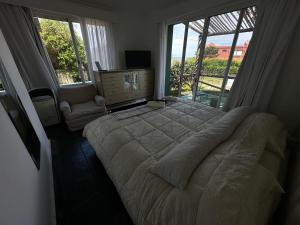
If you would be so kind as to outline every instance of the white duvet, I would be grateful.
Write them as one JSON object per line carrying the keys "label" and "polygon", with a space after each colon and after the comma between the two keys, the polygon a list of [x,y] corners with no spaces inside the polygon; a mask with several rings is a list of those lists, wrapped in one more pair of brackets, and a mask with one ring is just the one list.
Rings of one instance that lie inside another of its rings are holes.
{"label": "white duvet", "polygon": [[[275,157],[274,164],[284,156],[285,140],[285,132],[282,125],[274,116],[266,114],[252,114],[245,116],[241,123],[236,125],[233,133],[218,145],[207,151],[204,158],[195,163],[195,169],[189,171],[187,183],[184,187],[179,188],[169,183],[167,177],[157,175],[153,171],[166,155],[171,154],[174,149],[182,143],[187,144],[188,139],[215,126],[224,113],[216,109],[196,103],[179,101],[163,109],[154,110],[145,106],[102,117],[87,125],[84,130],[84,134],[94,148],[98,156],[116,187],[124,204],[135,224],[140,225],[230,225],[260,225],[266,222],[269,215],[261,215],[259,209],[261,204],[272,204],[272,197],[274,192],[280,193],[282,190],[276,179],[278,167],[271,169],[264,165],[261,156],[271,155]],[[180,171],[185,168],[181,164],[179,169]],[[230,113],[225,116],[230,119]],[[198,150],[201,151],[201,144]]]}

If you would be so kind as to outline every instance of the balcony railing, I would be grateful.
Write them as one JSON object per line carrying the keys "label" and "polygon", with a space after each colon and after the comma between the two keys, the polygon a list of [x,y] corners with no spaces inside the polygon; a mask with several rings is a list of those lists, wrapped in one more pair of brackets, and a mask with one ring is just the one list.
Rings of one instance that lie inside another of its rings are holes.
{"label": "balcony railing", "polygon": [[[219,96],[220,97],[222,89],[222,84],[225,76],[217,75],[201,75],[195,96],[195,100],[210,106],[216,107]],[[182,82],[182,90],[180,96],[181,98],[193,100],[193,86],[197,84],[195,84],[195,74],[184,74],[181,80]],[[174,96],[178,96],[178,88],[180,84],[179,80],[179,76],[172,76],[171,74],[170,81],[170,94]],[[220,103],[220,107],[224,107],[223,106],[228,96],[229,91],[235,78],[235,75],[229,75],[228,77],[227,86],[226,86]],[[209,79],[215,79],[210,81]],[[185,88],[188,86],[190,88]]]}
{"label": "balcony railing", "polygon": [[[60,85],[65,85],[72,84],[80,83],[84,82],[82,81],[78,71],[60,70],[56,70],[56,73],[58,81]],[[84,77],[85,81],[89,81],[90,79],[86,70],[83,70]]]}

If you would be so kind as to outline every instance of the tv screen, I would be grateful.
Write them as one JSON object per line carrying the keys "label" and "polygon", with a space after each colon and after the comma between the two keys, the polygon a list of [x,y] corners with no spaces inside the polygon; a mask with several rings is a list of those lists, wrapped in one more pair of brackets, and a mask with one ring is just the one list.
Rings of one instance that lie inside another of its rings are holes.
{"label": "tv screen", "polygon": [[125,51],[126,67],[129,69],[146,68],[150,68],[151,66],[151,52],[149,51]]}

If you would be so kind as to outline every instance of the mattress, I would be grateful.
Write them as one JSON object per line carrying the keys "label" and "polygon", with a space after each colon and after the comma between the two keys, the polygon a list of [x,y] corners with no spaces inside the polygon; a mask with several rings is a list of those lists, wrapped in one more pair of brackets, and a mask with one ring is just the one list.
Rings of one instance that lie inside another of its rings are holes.
{"label": "mattress", "polygon": [[[246,125],[241,126],[227,141],[216,146],[197,167],[193,172],[187,186],[183,190],[176,187],[152,172],[153,166],[176,147],[194,135],[213,126],[226,114],[222,111],[197,103],[179,100],[162,109],[155,109],[143,106],[104,116],[88,124],[85,128],[83,133],[95,150],[98,156],[116,187],[127,210],[136,225],[164,225],[168,224],[181,225],[207,224],[211,225],[218,224],[242,224],[265,225],[268,220],[276,202],[276,198],[280,195],[280,191],[274,189],[264,192],[264,199],[259,199],[251,205],[251,209],[240,214],[244,214],[238,219],[232,219],[233,210],[227,212],[225,205],[230,204],[226,198],[207,195],[211,191],[219,189],[218,185],[222,182],[222,171],[217,172],[221,164],[226,163],[230,166],[224,167],[227,175],[226,182],[232,182],[231,186],[238,184],[228,175],[236,173],[228,160],[228,153],[246,132],[242,132]],[[278,152],[267,149],[260,154],[258,164],[265,168],[276,178],[283,158]],[[251,201],[251,190],[259,186],[267,189],[267,179],[255,180],[255,176],[247,186],[249,193],[243,195],[243,204],[239,202],[233,203],[238,207],[243,207],[238,205],[246,205]],[[271,116],[272,123],[281,128],[282,124]],[[261,190],[254,190],[252,196],[261,196]],[[225,189],[224,196],[229,197],[232,193]],[[261,206],[261,210],[255,208],[254,204]],[[268,120],[268,115],[260,121]],[[237,179],[248,177],[243,175]],[[251,137],[257,140],[261,137]],[[247,126],[253,122],[249,120]],[[241,167],[245,166],[238,161]],[[247,155],[256,155],[251,153]]]}

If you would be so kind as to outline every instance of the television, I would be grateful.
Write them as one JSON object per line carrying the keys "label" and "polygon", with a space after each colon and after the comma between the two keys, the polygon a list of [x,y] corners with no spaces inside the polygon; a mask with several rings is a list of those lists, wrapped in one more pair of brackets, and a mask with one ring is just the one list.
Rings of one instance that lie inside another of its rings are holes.
{"label": "television", "polygon": [[126,65],[127,69],[139,69],[150,68],[151,66],[151,52],[149,51],[134,51],[126,50],[125,53]]}

